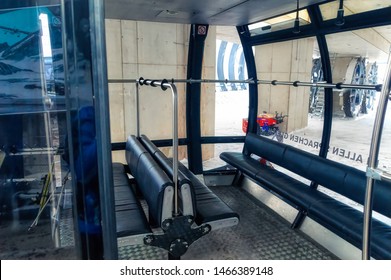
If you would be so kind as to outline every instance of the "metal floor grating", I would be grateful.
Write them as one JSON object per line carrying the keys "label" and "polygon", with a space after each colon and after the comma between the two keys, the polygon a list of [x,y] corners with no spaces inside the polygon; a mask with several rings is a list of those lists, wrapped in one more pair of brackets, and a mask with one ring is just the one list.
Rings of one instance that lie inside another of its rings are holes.
{"label": "metal floor grating", "polygon": [[[191,245],[186,253],[180,258],[189,260],[193,259],[202,260],[208,259],[213,260],[301,260],[325,260],[336,259],[335,256],[298,231],[290,229],[290,225],[279,216],[266,207],[257,203],[244,191],[239,188],[228,186],[209,187],[210,189],[224,201],[235,211],[240,215],[240,220],[239,225],[231,228],[227,228],[214,231],[198,240]],[[164,249],[141,245],[136,245],[132,246],[118,247],[119,259],[167,259],[167,253]]]}

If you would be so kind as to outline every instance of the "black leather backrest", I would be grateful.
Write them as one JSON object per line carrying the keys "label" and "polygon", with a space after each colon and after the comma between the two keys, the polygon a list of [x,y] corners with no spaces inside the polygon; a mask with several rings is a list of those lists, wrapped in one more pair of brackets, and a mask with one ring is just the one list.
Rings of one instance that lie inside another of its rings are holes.
{"label": "black leather backrest", "polygon": [[172,182],[158,165],[153,159],[149,153],[145,153],[141,155],[139,164],[137,170],[137,175],[136,179],[139,186],[148,205],[150,213],[156,222],[160,225],[162,221],[163,207],[164,207],[163,202],[165,188],[169,186],[173,186]]}
{"label": "black leather backrest", "polygon": [[126,159],[130,169],[131,173],[135,178],[142,193],[148,205],[150,213],[156,222],[160,225],[162,221],[163,205],[164,192],[167,186],[173,186],[172,182],[152,157],[145,149],[142,144],[141,144],[134,135],[128,137],[128,140],[126,144]]}
{"label": "black leather backrest", "polygon": [[[350,199],[362,205],[365,199],[366,181],[366,173],[357,169],[310,153],[282,143],[268,139],[268,138],[248,133],[245,141],[248,152],[253,153],[270,161],[299,175],[317,183]],[[391,184],[383,181],[376,181],[374,189],[374,198],[373,209],[382,214],[391,217]]]}
{"label": "black leather backrest", "polygon": [[[173,164],[172,159],[168,159],[162,151],[158,148],[153,143],[147,136],[141,134],[140,141],[143,145],[154,158],[160,165],[163,169],[170,177],[171,179],[173,176]],[[191,183],[191,182],[182,172],[178,171],[178,180],[180,184],[183,183]]]}
{"label": "black leather backrest", "polygon": [[311,175],[309,171],[310,165],[311,167],[312,157],[305,154],[304,155],[302,151],[290,146],[287,146],[284,154],[283,161],[283,167],[301,176],[309,179]]}
{"label": "black leather backrest", "polygon": [[141,135],[139,139],[142,144],[146,149],[149,153],[153,154],[157,151],[160,151],[158,147],[145,135]]}
{"label": "black leather backrest", "polygon": [[265,137],[259,136],[252,133],[248,133],[245,139],[245,146],[247,150],[250,154],[255,154],[269,161],[273,162],[278,165],[283,166],[283,156],[285,152],[286,146],[282,145],[276,141],[271,140]]}
{"label": "black leather backrest", "polygon": [[[373,191],[373,209],[378,212],[386,216],[391,218],[391,184],[384,181],[375,181]],[[366,186],[367,182],[367,178],[365,172],[358,170],[354,168],[349,168],[345,179],[344,184],[345,188],[349,189],[351,195],[359,198],[353,199],[361,204],[364,204]],[[358,200],[360,198],[362,202]]]}
{"label": "black leather backrest", "polygon": [[[147,136],[141,134],[140,141],[148,151],[159,164],[162,168],[167,174],[170,178],[173,178],[173,163],[172,159],[167,158],[163,152],[159,149],[153,143]],[[178,169],[178,182],[179,186],[181,186],[187,183],[190,187],[191,194],[192,198],[191,198],[193,206],[193,209],[196,209],[196,202],[194,188],[192,184],[192,182],[183,172]],[[195,211],[194,213],[194,217],[196,215]]]}
{"label": "black leather backrest", "polygon": [[137,168],[140,156],[144,153],[148,153],[147,152],[143,146],[142,146],[134,135],[130,135],[127,139],[126,145],[126,149],[125,154],[127,163],[132,173],[132,175],[134,175],[133,173]]}

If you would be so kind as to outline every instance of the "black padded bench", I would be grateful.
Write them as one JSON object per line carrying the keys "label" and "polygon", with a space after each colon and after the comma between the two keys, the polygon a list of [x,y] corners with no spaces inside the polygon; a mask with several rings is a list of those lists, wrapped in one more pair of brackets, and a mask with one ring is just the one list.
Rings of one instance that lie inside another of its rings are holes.
{"label": "black padded bench", "polygon": [[[187,186],[188,192],[184,191],[187,185],[183,183],[182,190],[183,192],[180,201],[182,208],[186,210],[181,213],[174,213],[174,185],[172,181],[150,154],[134,135],[128,137],[126,144],[126,159],[130,173],[134,178],[136,188],[140,193],[147,204],[148,208],[148,224],[160,228],[149,235],[143,235],[143,243],[146,245],[159,247],[165,249],[169,252],[169,258],[178,258],[186,252],[188,248],[193,242],[211,231],[211,227],[208,223],[198,226],[194,226],[193,210],[194,206],[191,202],[192,196],[189,192],[190,188]],[[116,200],[120,201],[122,199],[129,200],[126,193],[123,199],[119,194]],[[133,219],[133,216],[127,216],[127,219]],[[190,203],[184,201],[190,198]],[[126,203],[123,207],[129,207]],[[191,208],[186,208],[188,204]]]}
{"label": "black padded bench", "polygon": [[130,184],[125,167],[122,163],[112,163],[113,172],[114,186],[115,208],[118,243],[122,245],[138,244],[143,242],[144,236],[151,233],[151,229],[143,211],[142,207],[135,194]]}
{"label": "black padded bench", "polygon": [[[126,166],[121,163],[112,163],[113,171],[116,222],[118,242],[121,245],[142,244],[146,236],[152,233],[150,225],[156,226],[160,227],[163,221],[172,217],[173,184],[167,176],[138,141],[133,137],[128,137],[126,145],[126,160],[129,165]],[[147,219],[139,200],[130,184],[128,176],[128,172],[135,178],[137,178],[137,186],[139,190],[148,204],[149,219]]]}
{"label": "black padded bench", "polygon": [[[260,157],[352,200],[362,205],[364,204],[366,184],[367,178],[365,172],[356,169],[312,154],[276,141],[250,133],[248,133],[245,140],[245,153],[233,152],[223,152],[219,157],[243,174],[249,177],[263,187],[302,211],[308,216],[360,249],[362,244],[363,216],[362,212],[287,175],[282,172],[260,163],[253,155]],[[377,259],[391,259],[391,226],[373,218],[371,236],[371,255]],[[373,210],[389,218],[391,217],[391,185],[383,181],[376,181],[374,187]]]}
{"label": "black padded bench", "polygon": [[[239,221],[239,215],[235,212],[217,196],[191,172],[182,164],[178,161],[178,181],[180,188],[180,193],[182,197],[183,211],[190,211],[189,207],[185,208],[188,205],[192,205],[193,214],[197,225],[208,224],[212,227],[212,230],[236,225]],[[172,159],[167,158],[145,135],[141,135],[140,141],[168,175],[172,178],[173,174],[173,164]],[[184,186],[189,188],[188,192],[186,188],[184,193]]]}

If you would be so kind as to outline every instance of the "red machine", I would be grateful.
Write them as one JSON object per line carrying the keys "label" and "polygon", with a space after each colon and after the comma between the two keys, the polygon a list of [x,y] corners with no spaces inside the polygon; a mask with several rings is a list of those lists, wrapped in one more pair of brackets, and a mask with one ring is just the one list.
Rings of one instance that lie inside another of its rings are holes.
{"label": "red machine", "polygon": [[[276,111],[276,114],[272,114],[264,112],[264,113],[258,115],[257,120],[258,125],[257,130],[257,134],[260,135],[277,137],[278,142],[282,142],[283,138],[281,132],[280,134],[278,124],[282,123],[285,117],[289,116],[287,115],[282,115],[282,113],[278,114]],[[248,119],[243,117],[242,122],[242,129],[244,133],[247,133],[248,125]]]}

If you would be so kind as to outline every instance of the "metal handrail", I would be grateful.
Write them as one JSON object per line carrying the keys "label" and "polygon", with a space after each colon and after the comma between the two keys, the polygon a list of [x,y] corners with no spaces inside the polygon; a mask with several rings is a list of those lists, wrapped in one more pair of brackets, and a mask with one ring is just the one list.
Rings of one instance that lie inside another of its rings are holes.
{"label": "metal handrail", "polygon": [[139,94],[138,85],[146,85],[154,87],[161,87],[162,90],[170,89],[172,93],[172,97],[173,111],[172,118],[173,134],[172,132],[173,143],[172,147],[173,151],[173,172],[174,194],[174,216],[179,216],[178,189],[178,142],[179,144],[178,137],[178,98],[177,89],[174,83],[170,83],[166,80],[150,80],[141,78],[135,81],[138,83],[136,84],[137,90],[136,89],[137,115],[137,136],[140,136],[139,127],[139,108],[138,101],[139,103],[138,94]]}
{"label": "metal handrail", "polygon": [[[245,80],[232,80],[224,79],[226,80],[206,79],[169,79],[163,80],[170,84],[181,83],[221,83],[240,84],[244,83],[253,84],[268,84],[276,86],[279,85],[285,85],[299,87],[299,86],[314,87],[318,87],[338,89],[357,89],[372,90],[381,91],[382,87],[382,84],[373,85],[355,84],[333,83],[319,82],[315,83],[311,82],[291,81],[265,80],[254,80],[250,78]],[[137,82],[140,80],[130,79],[112,79],[107,81],[110,83],[132,83]],[[160,86],[159,81],[150,79],[140,79],[144,82],[150,83],[153,82],[155,86]]]}
{"label": "metal handrail", "polygon": [[383,172],[381,174],[377,168],[378,160],[378,156],[380,145],[382,132],[389,98],[391,82],[391,52],[388,59],[387,73],[384,80],[384,84],[382,88],[379,104],[376,114],[372,136],[368,161],[367,172],[367,180],[365,197],[364,208],[363,234],[362,255],[362,260],[368,260],[370,257],[370,239],[371,227],[372,213],[373,191],[374,180],[389,180],[391,176]]}

